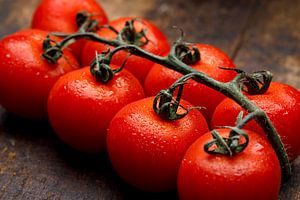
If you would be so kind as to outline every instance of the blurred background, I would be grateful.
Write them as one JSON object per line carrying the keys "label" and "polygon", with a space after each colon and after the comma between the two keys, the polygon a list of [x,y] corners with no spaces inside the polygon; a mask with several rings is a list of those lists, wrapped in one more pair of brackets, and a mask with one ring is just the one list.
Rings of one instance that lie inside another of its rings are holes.
{"label": "blurred background", "polygon": [[[209,43],[216,46],[226,52],[234,61],[238,67],[248,71],[267,69],[273,72],[275,80],[287,83],[300,89],[300,0],[190,0],[99,0],[99,2],[106,11],[110,19],[115,19],[122,16],[139,16],[152,20],[168,37],[171,43],[179,37],[180,33],[171,26],[176,26],[182,28],[186,35],[185,40],[189,42]],[[0,199],[177,199],[176,192],[164,194],[149,194],[138,191],[124,183],[118,178],[112,170],[106,155],[85,155],[74,151],[63,145],[53,133],[47,123],[38,123],[17,118],[8,114],[0,106]],[[29,27],[34,9],[38,4],[40,0],[0,0],[0,18],[1,24],[0,37],[23,28]],[[300,162],[298,158],[293,178],[282,188],[280,199],[285,200],[300,199]]]}

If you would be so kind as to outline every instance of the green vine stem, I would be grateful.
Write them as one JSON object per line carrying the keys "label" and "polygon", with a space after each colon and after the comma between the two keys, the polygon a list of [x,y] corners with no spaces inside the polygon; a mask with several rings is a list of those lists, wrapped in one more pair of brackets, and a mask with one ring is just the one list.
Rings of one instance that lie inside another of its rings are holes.
{"label": "green vine stem", "polygon": [[[238,73],[236,77],[231,81],[225,83],[217,81],[203,73],[196,70],[190,67],[180,59],[178,57],[178,48],[187,50],[181,46],[183,45],[190,46],[190,44],[181,42],[181,39],[174,43],[169,54],[164,57],[152,54],[144,50],[139,46],[127,42],[123,40],[122,33],[124,31],[120,31],[116,39],[110,40],[103,38],[92,32],[79,32],[66,36],[63,40],[52,45],[45,45],[43,56],[49,62],[56,62],[62,55],[62,49],[69,45],[71,41],[82,38],[106,44],[116,47],[100,59],[100,62],[109,65],[111,60],[115,53],[123,50],[133,55],[139,56],[178,72],[184,75],[193,74],[192,78],[196,81],[222,93],[226,96],[232,99],[248,112],[264,130],[279,159],[281,165],[283,181],[287,180],[291,175],[291,166],[285,149],[277,132],[265,112],[248,99],[240,90],[247,90],[253,93],[253,86],[256,87],[257,93],[263,92],[268,86],[263,83],[261,88],[258,83],[262,83],[267,80],[273,75],[269,72],[263,72],[263,80],[259,82],[259,77],[262,73],[255,73],[250,76],[246,73],[240,70],[236,70]],[[199,57],[197,50],[195,57]],[[241,81],[248,84],[241,85]]]}

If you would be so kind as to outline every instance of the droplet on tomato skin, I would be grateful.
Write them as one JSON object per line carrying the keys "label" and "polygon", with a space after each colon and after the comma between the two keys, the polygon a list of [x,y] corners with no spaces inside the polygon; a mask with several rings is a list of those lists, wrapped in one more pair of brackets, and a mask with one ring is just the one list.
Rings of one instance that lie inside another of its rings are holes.
{"label": "droplet on tomato skin", "polygon": [[264,149],[263,145],[259,144],[261,143],[256,143],[255,145],[254,143],[253,150],[255,152],[259,152],[263,150]]}
{"label": "droplet on tomato skin", "polygon": [[40,74],[40,72],[36,72],[36,76],[39,76]]}
{"label": "droplet on tomato skin", "polygon": [[12,56],[10,54],[6,54],[5,56],[6,58],[10,58]]}
{"label": "droplet on tomato skin", "polygon": [[44,78],[47,79],[50,77],[47,75],[45,75]]}

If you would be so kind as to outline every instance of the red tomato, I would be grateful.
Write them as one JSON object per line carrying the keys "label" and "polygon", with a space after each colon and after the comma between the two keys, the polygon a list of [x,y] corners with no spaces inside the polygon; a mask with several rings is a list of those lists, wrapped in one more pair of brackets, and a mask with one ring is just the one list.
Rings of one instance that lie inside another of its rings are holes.
{"label": "red tomato", "polygon": [[[155,191],[155,192],[168,190],[176,187],[176,179],[180,163],[185,152],[190,145],[202,134],[208,131],[208,127],[206,121],[199,111],[194,110],[182,119],[174,121],[164,120],[158,117],[152,107],[154,97],[150,97],[132,103],[126,106],[119,111],[112,120],[109,127],[107,140],[109,156],[113,166],[117,172],[124,180],[138,188],[147,191]],[[182,101],[182,105],[189,107],[188,102]]]}
{"label": "red tomato", "polygon": [[[144,19],[139,18],[140,20],[134,22],[134,27],[139,33],[142,29],[146,29],[146,35],[150,41],[145,45],[141,47],[147,51],[157,55],[161,55],[168,52],[170,47],[166,38],[160,30],[154,25],[148,21]],[[126,63],[125,68],[131,72],[142,82],[153,65],[154,63],[146,59],[140,57],[134,56],[130,56]],[[85,46],[82,53],[81,62],[85,65],[89,65],[95,56],[96,51],[100,53],[108,49],[107,45],[94,42],[88,41]],[[124,17],[112,21],[108,24],[113,27],[119,31],[125,26],[125,22],[133,19],[133,17]],[[121,51],[113,56],[112,63],[117,65],[121,65],[125,60],[128,53],[124,51]],[[109,39],[116,39],[117,36],[116,33],[108,29],[101,29],[97,34],[102,37]]]}
{"label": "red tomato", "polygon": [[[43,31],[38,30],[28,29],[16,33],[3,38],[0,42],[0,93],[0,104],[9,111],[26,118],[40,119],[47,117],[47,99],[50,90],[60,76],[72,70],[79,68],[79,65],[73,55],[68,50],[64,50],[64,58],[59,59],[56,64],[50,64],[40,56],[43,52],[42,45],[43,41],[48,33]],[[54,36],[52,39],[57,40]]]}
{"label": "red tomato", "polygon": [[[32,28],[44,30],[51,32],[73,33],[78,31],[78,27],[76,23],[76,14],[79,12],[85,11],[92,14],[95,14],[94,19],[98,20],[100,26],[101,25],[106,24],[108,21],[107,17],[104,11],[98,3],[94,0],[42,0],[36,10],[33,16],[32,23]],[[70,46],[76,56],[80,58],[81,50],[86,40],[79,40]]]}
{"label": "red tomato", "polygon": [[[250,131],[246,131],[249,136],[249,143],[244,151],[232,157],[221,155],[212,155],[205,152],[203,147],[208,142],[212,140],[212,135],[208,133],[200,137],[187,151],[180,167],[178,178],[178,187],[179,195],[181,200],[207,199],[220,200],[226,199],[237,200],[241,199],[246,200],[251,200],[255,199],[260,200],[266,199],[271,200],[276,200],[278,197],[280,186],[281,175],[279,162],[275,153],[271,146],[268,142],[265,137]],[[224,137],[229,135],[229,129],[218,129],[217,131]]]}
{"label": "red tomato", "polygon": [[[218,67],[235,68],[234,64],[227,55],[218,49],[210,45],[202,44],[197,44],[196,46],[200,51],[201,56],[201,60],[190,67],[204,73],[213,78],[219,81],[224,82],[230,81],[236,74],[234,71],[224,70]],[[207,108],[201,110],[201,111],[209,122],[215,108],[225,97],[224,95],[208,87],[191,80],[185,86],[183,94],[183,98],[197,106],[202,106]],[[144,86],[145,91],[147,96],[152,96],[157,94],[160,90],[168,88],[169,86],[182,76],[181,74],[158,64],[155,64],[148,74],[145,81]]]}
{"label": "red tomato", "polygon": [[106,130],[111,119],[119,110],[130,102],[135,101],[144,97],[144,93],[142,87],[136,78],[130,73],[125,70],[117,74],[106,84],[98,83],[91,74],[88,67],[67,74],[59,79],[52,89],[49,96],[48,103],[48,111],[50,122],[55,131],[62,140],[67,144],[78,150],[86,152],[100,152],[105,150],[106,136]]}
{"label": "red tomato", "polygon": [[[290,160],[294,160],[298,156],[300,155],[300,134],[296,131],[300,128],[298,128],[298,124],[300,120],[300,92],[288,85],[280,83],[272,82],[269,89],[265,94],[259,95],[248,95],[248,98],[255,103],[255,104],[266,112],[279,134],[286,149],[288,153]],[[211,126],[214,127],[222,125],[234,125],[236,118],[237,114],[243,109],[232,100],[227,98],[219,104],[216,109],[213,115]],[[246,124],[245,129],[252,130],[259,133],[264,133],[262,129],[255,121],[251,121],[250,123]]]}

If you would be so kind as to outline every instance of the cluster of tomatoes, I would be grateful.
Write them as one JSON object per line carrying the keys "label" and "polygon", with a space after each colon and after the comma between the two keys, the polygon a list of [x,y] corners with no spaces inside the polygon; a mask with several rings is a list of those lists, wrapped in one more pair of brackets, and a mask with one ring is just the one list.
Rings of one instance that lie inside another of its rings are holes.
{"label": "cluster of tomatoes", "polygon": [[[278,159],[274,151],[256,122],[250,122],[245,127],[250,138],[248,147],[241,153],[231,157],[222,155],[210,155],[204,151],[203,146],[213,138],[208,130],[227,125],[234,125],[236,117],[243,108],[217,91],[191,80],[185,86],[181,105],[187,108],[195,104],[207,108],[202,110],[192,110],[183,119],[173,120],[161,119],[153,110],[153,97],[161,90],[167,88],[182,75],[181,74],[138,56],[128,56],[126,51],[121,51],[114,55],[110,67],[116,69],[126,61],[125,68],[106,83],[98,83],[88,67],[95,56],[95,52],[103,52],[112,47],[97,42],[80,39],[63,50],[63,56],[55,63],[48,62],[42,55],[44,50],[43,43],[49,32],[74,33],[79,27],[75,20],[77,13],[84,11],[92,14],[92,18],[102,25],[107,24],[115,29],[101,29],[96,32],[99,36],[108,39],[115,39],[118,31],[122,30],[126,22],[133,19],[129,17],[120,18],[109,22],[104,11],[95,0],[42,0],[33,17],[31,29],[21,30],[0,40],[0,103],[6,110],[22,117],[34,119],[48,119],[57,135],[67,144],[80,151],[94,153],[107,151],[113,166],[119,175],[128,183],[142,190],[154,192],[160,192],[178,188],[180,199],[256,199],[277,199],[280,187],[281,173]],[[273,82],[267,92],[261,95],[247,95],[251,100],[265,111],[273,123],[281,138],[291,161],[300,155],[300,136],[297,123],[300,119],[300,92],[286,84]],[[221,82],[231,81],[236,75],[236,71],[219,69],[236,67],[227,55],[215,47],[205,44],[194,44],[200,51],[201,59],[190,66]],[[145,29],[148,42],[140,47],[147,51],[160,56],[168,55],[170,46],[166,38],[158,28],[147,20],[141,18],[133,24],[138,32]],[[228,136],[230,129],[220,128],[216,130],[223,136]],[[57,42],[62,39],[51,35],[51,42]]]}

